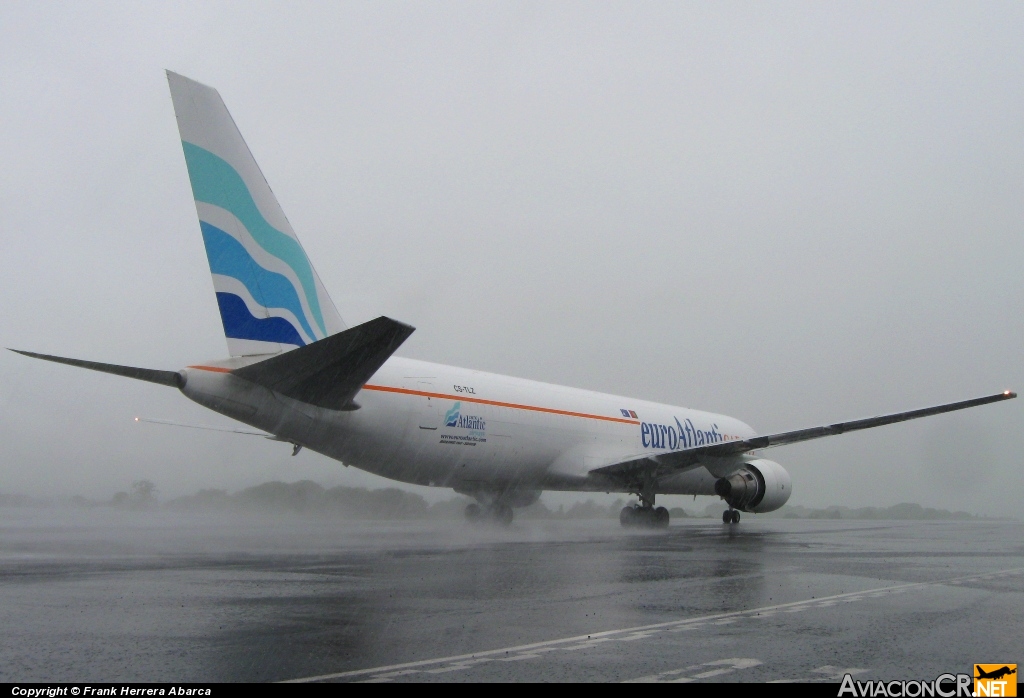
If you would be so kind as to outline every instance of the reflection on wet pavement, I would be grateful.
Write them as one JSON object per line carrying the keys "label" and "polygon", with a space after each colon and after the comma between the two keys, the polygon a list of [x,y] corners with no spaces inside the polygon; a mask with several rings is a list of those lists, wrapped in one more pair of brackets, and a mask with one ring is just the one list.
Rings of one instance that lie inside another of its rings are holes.
{"label": "reflection on wet pavement", "polygon": [[1024,529],[1017,522],[867,522],[755,519],[730,528],[710,520],[681,521],[666,532],[625,532],[613,521],[518,522],[509,530],[470,530],[463,522],[343,523],[300,518],[184,517],[166,514],[5,509],[0,518],[0,681],[257,681],[321,677],[350,681],[602,680],[665,681],[832,681],[843,666],[861,678],[931,678],[944,671],[967,671],[972,663],[1024,655],[1020,628],[1024,619]]}

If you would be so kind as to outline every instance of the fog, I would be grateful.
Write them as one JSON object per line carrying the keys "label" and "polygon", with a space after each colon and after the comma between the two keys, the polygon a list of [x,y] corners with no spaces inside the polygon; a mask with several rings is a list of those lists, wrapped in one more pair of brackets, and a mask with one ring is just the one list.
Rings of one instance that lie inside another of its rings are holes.
{"label": "fog", "polygon": [[[0,24],[0,345],[163,370],[227,355],[164,74],[166,67],[219,89],[346,322],[352,325],[384,314],[417,327],[400,355],[732,414],[765,434],[1024,387],[1024,286],[1019,275],[1024,257],[1024,7],[1018,3],[786,4],[670,3],[210,4],[5,3]],[[212,487],[232,491],[273,480],[378,488],[397,485],[290,446],[252,437],[134,424],[135,415],[200,424],[228,423],[167,388],[40,362],[4,351],[0,366],[0,492],[101,498],[148,478],[169,498]],[[1021,400],[771,451],[794,477],[793,506],[887,507],[900,502],[993,515],[1015,513],[1024,483],[1017,457],[1024,449]],[[449,493],[409,488],[432,501]]]}

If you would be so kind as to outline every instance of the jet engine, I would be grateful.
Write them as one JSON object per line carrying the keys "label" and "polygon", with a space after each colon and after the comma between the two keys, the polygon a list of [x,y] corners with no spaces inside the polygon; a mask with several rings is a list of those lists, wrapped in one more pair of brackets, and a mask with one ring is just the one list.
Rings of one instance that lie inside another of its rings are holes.
{"label": "jet engine", "polygon": [[733,508],[750,512],[763,513],[780,509],[788,500],[791,493],[791,480],[789,474],[780,464],[764,459],[758,459],[749,462],[729,476],[718,479],[715,484],[715,493],[720,496]]}

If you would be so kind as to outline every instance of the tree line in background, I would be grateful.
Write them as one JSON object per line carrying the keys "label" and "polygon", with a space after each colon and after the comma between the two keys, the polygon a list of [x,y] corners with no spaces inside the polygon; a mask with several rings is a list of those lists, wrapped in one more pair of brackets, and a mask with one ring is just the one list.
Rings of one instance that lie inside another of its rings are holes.
{"label": "tree line in background", "polygon": [[[355,520],[440,519],[461,518],[470,499],[462,496],[429,504],[421,495],[396,488],[373,490],[340,486],[327,488],[308,480],[290,483],[277,481],[265,483],[230,494],[225,490],[207,489],[161,503],[158,499],[156,485],[147,479],[132,482],[131,490],[118,492],[109,500],[91,500],[78,495],[67,502],[76,507],[109,507],[127,510],[149,510],[164,509],[183,512],[213,512],[226,511],[323,515]],[[817,509],[791,505],[766,516],[771,518],[861,520],[967,520],[980,518],[972,514],[924,507],[910,502],[886,507],[851,508],[840,506]],[[609,506],[590,500],[553,508],[541,501],[517,511],[517,519],[617,519],[626,499],[618,499]],[[689,511],[679,507],[670,508],[671,519],[692,518],[719,518],[726,505],[716,500],[699,510]],[[0,494],[0,506],[36,506],[54,504],[19,495]]]}

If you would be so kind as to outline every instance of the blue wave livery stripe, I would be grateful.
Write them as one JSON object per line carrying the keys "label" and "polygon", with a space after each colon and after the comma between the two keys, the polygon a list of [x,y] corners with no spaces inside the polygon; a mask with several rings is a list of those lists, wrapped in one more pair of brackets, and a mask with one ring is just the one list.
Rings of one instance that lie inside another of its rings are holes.
{"label": "blue wave livery stripe", "polygon": [[292,324],[280,317],[256,318],[250,313],[244,301],[236,295],[222,292],[216,293],[226,336],[230,338],[255,340],[300,346],[306,345]]}
{"label": "blue wave livery stripe", "polygon": [[320,307],[318,294],[311,265],[297,240],[275,228],[264,219],[243,179],[229,163],[209,151],[186,141],[182,141],[187,166],[195,199],[224,209],[234,215],[246,228],[254,240],[270,254],[286,263],[295,273],[303,288],[313,319],[323,335],[327,334]]}
{"label": "blue wave livery stripe", "polygon": [[457,425],[460,414],[461,402],[457,402],[445,413],[444,424],[449,427]]}
{"label": "blue wave livery stripe", "polygon": [[219,228],[204,221],[199,221],[212,273],[235,278],[245,286],[254,300],[265,308],[281,308],[291,311],[299,321],[308,337],[315,340],[317,336],[310,327],[292,281],[281,274],[267,270],[256,262],[241,243]]}

